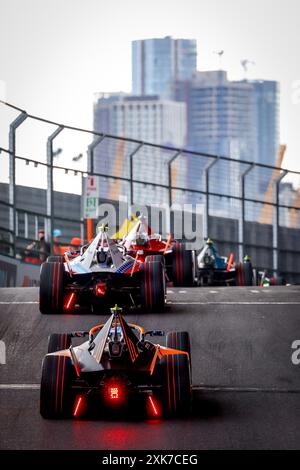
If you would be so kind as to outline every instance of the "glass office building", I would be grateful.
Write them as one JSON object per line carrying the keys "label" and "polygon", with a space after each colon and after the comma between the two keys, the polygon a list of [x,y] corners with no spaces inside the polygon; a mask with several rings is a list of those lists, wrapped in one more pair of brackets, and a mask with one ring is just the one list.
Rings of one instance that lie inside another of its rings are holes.
{"label": "glass office building", "polygon": [[[106,134],[135,139],[145,142],[178,147],[183,147],[186,140],[186,107],[184,103],[161,98],[157,95],[135,96],[122,93],[103,94],[97,94],[94,106],[94,130]],[[136,184],[134,189],[135,201],[142,203],[165,202],[167,195],[163,188],[152,186],[146,182],[160,183],[167,181],[168,176],[167,169],[167,162],[173,154],[150,146],[144,145],[134,156],[134,176],[145,184]],[[94,169],[98,173],[128,178],[130,174],[130,154],[138,147],[137,143],[132,143],[110,138],[106,138],[94,149]],[[117,184],[114,180],[102,179],[101,184],[101,192],[100,196],[106,199],[117,199],[119,195],[129,195],[128,183],[120,180]],[[185,172],[183,167],[180,172]]]}
{"label": "glass office building", "polygon": [[[185,80],[177,81],[174,85],[174,99],[187,103],[187,147],[192,150],[209,154],[230,157],[240,160],[246,160],[275,166],[279,141],[278,108],[279,91],[277,82],[268,81],[229,81],[225,71],[211,71],[209,72],[198,72],[194,75],[192,80]],[[237,164],[224,165],[220,163],[212,169],[211,190],[218,192],[234,193],[235,181],[239,171]],[[192,188],[203,171],[202,165],[206,163],[204,159],[200,160],[196,163],[188,166],[188,183]],[[253,191],[266,192],[270,179],[270,174],[266,172],[260,172],[260,176],[253,177]]]}
{"label": "glass office building", "polygon": [[166,98],[171,96],[171,88],[173,80],[186,80],[191,78],[197,67],[197,47],[196,40],[190,39],[174,39],[169,36],[164,38],[158,38],[132,41],[132,93],[135,95],[158,95]]}
{"label": "glass office building", "polygon": [[[249,82],[254,88],[257,137],[256,143],[257,147],[256,153],[257,161],[264,164],[273,166],[277,165],[277,156],[279,145],[279,98],[280,94],[279,85],[277,81],[256,80]],[[266,170],[266,176],[260,178],[259,187],[259,191],[265,192],[269,183],[269,179]]]}

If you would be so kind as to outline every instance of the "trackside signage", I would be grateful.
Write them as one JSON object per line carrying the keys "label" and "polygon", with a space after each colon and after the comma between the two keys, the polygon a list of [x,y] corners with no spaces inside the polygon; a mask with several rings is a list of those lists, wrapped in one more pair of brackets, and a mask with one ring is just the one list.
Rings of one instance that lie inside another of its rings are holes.
{"label": "trackside signage", "polygon": [[97,200],[98,202],[99,186],[99,181],[97,177],[93,176],[89,176],[83,179],[83,218],[89,218],[96,219],[98,216],[98,205]]}
{"label": "trackside signage", "polygon": [[0,364],[5,365],[6,363],[6,346],[4,341],[2,340],[0,340]]}
{"label": "trackside signage", "polygon": [[291,345],[293,352],[291,358],[293,365],[300,365],[300,340],[295,340],[294,342],[293,340],[292,347]]}

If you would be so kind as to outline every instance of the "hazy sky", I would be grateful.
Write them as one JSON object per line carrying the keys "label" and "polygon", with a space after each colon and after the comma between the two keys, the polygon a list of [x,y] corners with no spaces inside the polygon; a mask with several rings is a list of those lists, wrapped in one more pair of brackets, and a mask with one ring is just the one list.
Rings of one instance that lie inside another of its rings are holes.
{"label": "hazy sky", "polygon": [[[219,68],[217,57],[212,51],[224,48],[223,68],[227,70],[231,79],[240,79],[245,76],[240,65],[240,59],[250,59],[256,63],[249,72],[249,78],[276,79],[281,84],[281,142],[287,144],[288,149],[284,165],[291,169],[300,170],[300,144],[299,140],[300,122],[300,39],[299,35],[300,17],[300,0],[108,0],[0,0],[0,94],[6,87],[6,100],[26,109],[30,113],[40,115],[61,122],[92,128],[92,113],[93,93],[99,91],[131,91],[131,41],[135,39],[170,36],[197,39],[198,49],[198,70],[206,70]],[[23,151],[28,154],[41,151],[38,143],[40,134],[36,131],[32,149],[25,138]],[[69,152],[65,154],[66,162],[78,150],[73,140]],[[1,145],[6,144],[3,132],[1,132]],[[0,111],[2,124],[7,117]],[[43,136],[49,134],[49,128],[45,128]]]}

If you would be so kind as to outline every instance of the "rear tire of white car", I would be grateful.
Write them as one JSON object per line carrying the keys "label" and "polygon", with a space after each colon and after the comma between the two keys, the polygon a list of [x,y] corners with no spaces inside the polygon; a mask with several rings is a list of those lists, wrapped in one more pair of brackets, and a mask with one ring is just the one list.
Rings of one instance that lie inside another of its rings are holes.
{"label": "rear tire of white car", "polygon": [[54,262],[46,263],[48,262],[42,264],[40,274],[39,304],[40,308],[40,312],[43,314],[61,314],[63,311],[64,287],[64,265],[60,263]]}
{"label": "rear tire of white car", "polygon": [[165,304],[166,283],[165,282],[165,270],[163,264],[159,261],[145,261],[141,268],[141,300],[142,308],[148,312],[159,312],[164,310]]}
{"label": "rear tire of white car", "polygon": [[153,262],[158,261],[162,263],[164,267],[165,265],[165,257],[162,255],[148,255],[145,260],[145,262]]}

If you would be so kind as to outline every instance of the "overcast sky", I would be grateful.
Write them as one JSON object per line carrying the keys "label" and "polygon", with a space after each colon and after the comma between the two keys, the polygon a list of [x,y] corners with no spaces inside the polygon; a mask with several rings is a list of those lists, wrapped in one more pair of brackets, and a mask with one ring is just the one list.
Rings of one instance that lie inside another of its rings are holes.
{"label": "overcast sky", "polygon": [[[274,79],[281,83],[281,142],[287,144],[288,148],[284,165],[291,169],[300,170],[300,63],[299,52],[300,0],[40,0],[0,0],[0,94],[6,89],[6,100],[26,109],[30,113],[40,115],[61,122],[92,128],[92,115],[93,93],[99,91],[131,91],[131,40],[167,36],[198,39],[198,70],[207,70],[219,68],[218,58],[212,51],[225,49],[223,68],[227,70],[231,79],[242,79],[244,74],[240,64],[240,59],[249,59],[256,63],[249,72],[249,78]],[[38,142],[42,135],[37,131],[30,143],[25,138],[22,150],[28,154],[41,151]],[[77,149],[74,140],[64,158],[68,161]],[[1,132],[1,145],[6,144],[5,135]],[[4,113],[0,110],[0,118],[4,123]],[[49,133],[48,127],[43,133]]]}

